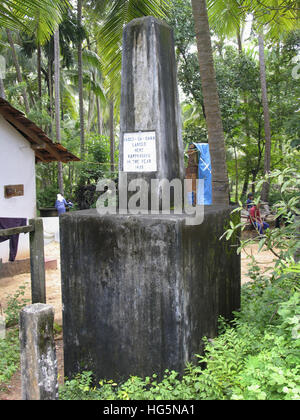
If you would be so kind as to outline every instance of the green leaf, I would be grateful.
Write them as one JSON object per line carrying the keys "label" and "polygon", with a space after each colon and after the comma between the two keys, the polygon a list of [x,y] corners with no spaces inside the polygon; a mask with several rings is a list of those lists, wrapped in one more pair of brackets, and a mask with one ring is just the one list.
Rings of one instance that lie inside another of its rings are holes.
{"label": "green leaf", "polygon": [[265,243],[267,239],[268,238],[265,238],[261,239],[259,243],[258,252],[260,252]]}

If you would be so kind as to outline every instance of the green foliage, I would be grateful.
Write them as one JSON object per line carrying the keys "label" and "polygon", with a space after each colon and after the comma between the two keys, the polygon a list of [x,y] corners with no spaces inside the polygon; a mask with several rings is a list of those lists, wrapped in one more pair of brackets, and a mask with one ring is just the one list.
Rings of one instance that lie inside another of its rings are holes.
{"label": "green foliage", "polygon": [[[288,167],[282,170],[275,170],[271,172],[257,183],[258,190],[265,181],[273,183],[277,190],[277,199],[272,208],[275,217],[281,217],[285,224],[279,229],[269,229],[265,231],[264,235],[257,235],[256,237],[244,240],[241,237],[241,243],[238,252],[248,244],[259,241],[258,251],[265,249],[271,251],[276,259],[276,267],[281,270],[294,262],[294,258],[300,247],[299,233],[300,223],[299,217],[300,211],[300,178],[296,166]],[[241,222],[239,223],[231,223],[229,228],[223,233],[227,240],[245,228],[247,222]],[[240,207],[233,210],[233,213],[241,211],[244,205],[240,202]],[[259,198],[254,201],[258,202]]]}
{"label": "green foliage", "polygon": [[19,366],[20,359],[19,350],[19,341],[18,330],[11,330],[6,333],[5,339],[0,339],[0,389],[5,389],[5,385],[11,378],[14,373],[18,370]]}
{"label": "green foliage", "polygon": [[53,330],[54,330],[54,334],[61,334],[62,332],[62,326],[58,324],[55,322],[54,321]]}
{"label": "green foliage", "polygon": [[[263,172],[264,150],[265,146],[263,114],[262,109],[259,64],[256,49],[257,39],[253,34],[238,47],[236,43],[237,32],[241,32],[245,21],[248,4],[241,8],[236,1],[208,1],[207,4],[211,28],[213,32],[212,43],[220,104],[226,145],[228,174],[236,202],[239,196],[245,196],[251,183],[255,184],[257,179]],[[288,148],[292,145],[296,148],[299,141],[299,121],[298,110],[299,86],[292,77],[295,56],[299,53],[299,31],[295,30],[276,43],[266,40],[266,65],[269,105],[272,133],[271,168],[282,169],[290,163],[286,159]],[[199,66],[196,50],[191,4],[182,0],[173,0],[172,10],[169,21],[174,30],[178,64],[178,77],[181,88],[185,96],[184,104],[189,104],[196,112],[183,114],[183,137],[186,143],[206,141],[206,125]],[[280,33],[284,28],[277,29],[273,22],[269,23]],[[285,16],[280,16],[281,25]],[[232,39],[229,46],[226,38]]]}
{"label": "green foliage", "polygon": [[86,153],[85,160],[78,165],[79,169],[79,184],[93,183],[97,183],[99,179],[110,176],[110,139],[104,136],[99,136],[95,134],[90,134],[87,140],[86,145]]}
{"label": "green foliage", "polygon": [[202,116],[201,115],[202,111],[200,111],[199,107],[195,105],[188,103],[184,103],[182,107],[183,119],[184,120],[183,127],[183,141],[184,145],[188,145],[191,143],[207,143],[207,132],[206,128],[201,126],[201,120]]}
{"label": "green foliage", "polygon": [[73,379],[65,382],[64,386],[60,388],[59,393],[60,399],[67,400],[89,400],[100,399],[98,391],[91,386],[92,378],[92,372],[83,372],[82,374],[78,375]]}
{"label": "green foliage", "polygon": [[55,28],[57,24],[61,19],[61,14],[66,8],[69,3],[65,0],[2,0],[0,7],[0,21],[1,27],[16,30],[24,30],[31,33],[35,25],[32,21],[39,20],[39,33],[42,40],[48,38]]}
{"label": "green foliage", "polygon": [[57,185],[50,185],[45,187],[43,188],[45,189],[39,189],[37,192],[37,209],[44,208],[54,207],[58,190],[58,189]]}
{"label": "green foliage", "polygon": [[20,286],[16,292],[12,295],[7,296],[7,303],[5,312],[5,321],[7,330],[4,339],[0,339],[0,389],[5,389],[5,386],[11,378],[14,373],[18,370],[20,362],[19,345],[19,336],[17,328],[10,328],[10,327],[17,325],[19,321],[19,315],[20,311],[28,302],[28,300],[24,298],[25,290],[25,286]]}
{"label": "green foliage", "polygon": [[[116,177],[116,172],[111,172],[110,163],[110,140],[106,137],[91,134],[87,139],[85,160],[77,165],[78,177],[78,182],[74,192],[74,202],[78,209],[86,209],[95,207],[95,205],[100,193],[96,193],[96,185],[99,180],[103,178],[108,178],[110,179]],[[117,159],[117,153],[115,156],[115,162]]]}
{"label": "green foliage", "polygon": [[19,313],[23,307],[27,305],[29,301],[29,300],[24,298],[25,290],[25,286],[19,286],[18,290],[12,295],[8,295],[7,298],[7,306],[5,311],[6,326],[9,327],[18,324],[19,320]]}
{"label": "green foliage", "polygon": [[[282,302],[278,299],[276,306],[271,300],[272,294],[265,298],[269,305],[277,308],[277,317],[271,316],[268,323],[261,323],[260,328],[264,327],[264,331],[260,343],[261,351],[246,358],[243,371],[236,377],[236,384],[233,388],[232,399],[295,399],[300,400],[300,336],[299,332],[300,324],[300,292],[290,293],[289,299]],[[273,286],[273,290],[277,291],[275,296],[275,300],[279,295],[277,287]]]}

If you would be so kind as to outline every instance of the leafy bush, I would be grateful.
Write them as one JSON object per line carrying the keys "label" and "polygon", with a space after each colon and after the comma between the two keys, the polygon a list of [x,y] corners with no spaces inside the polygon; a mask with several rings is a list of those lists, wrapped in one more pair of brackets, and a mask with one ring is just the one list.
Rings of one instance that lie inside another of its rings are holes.
{"label": "leafy bush", "polygon": [[19,346],[19,339],[17,330],[12,330],[6,333],[6,339],[0,339],[0,389],[5,388],[5,384],[9,381],[14,373],[18,370],[20,361]]}
{"label": "leafy bush", "polygon": [[5,312],[6,327],[14,326],[14,325],[18,324],[19,320],[19,314],[21,310],[24,306],[29,303],[29,300],[24,298],[25,290],[26,286],[22,285],[24,286],[19,286],[18,290],[13,294],[15,295],[8,295],[7,298],[7,306]]}
{"label": "leafy bush", "polygon": [[58,191],[58,189],[57,185],[51,185],[49,186],[48,186],[43,189],[38,189],[37,192],[37,205],[39,209],[41,208],[45,208],[54,207]]}
{"label": "leafy bush", "polygon": [[244,368],[239,374],[236,379],[236,384],[233,388],[232,398],[245,400],[249,399],[290,400],[300,400],[300,336],[299,332],[300,320],[300,292],[295,292],[287,302],[279,303],[277,312],[279,317],[274,323],[275,325],[269,324],[266,328],[261,340],[261,351],[246,358]]}
{"label": "leafy bush", "polygon": [[10,328],[10,329],[6,331],[5,338],[0,340],[0,389],[5,388],[5,384],[9,381],[14,373],[18,370],[20,364],[19,339],[18,328],[11,328],[18,324],[19,320],[19,312],[28,302],[28,300],[24,298],[25,290],[25,286],[19,286],[18,290],[12,295],[7,295],[7,303],[5,312],[5,320],[6,328]]}

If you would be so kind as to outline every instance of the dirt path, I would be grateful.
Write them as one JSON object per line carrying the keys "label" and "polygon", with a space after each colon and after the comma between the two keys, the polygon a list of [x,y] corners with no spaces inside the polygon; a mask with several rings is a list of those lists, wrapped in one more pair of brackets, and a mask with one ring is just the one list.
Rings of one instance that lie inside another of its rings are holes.
{"label": "dirt path", "polygon": [[[54,242],[45,246],[45,257],[57,258],[58,266],[57,270],[48,270],[46,273],[46,294],[47,302],[53,306],[55,311],[55,323],[61,326],[62,322],[61,286],[60,279],[60,251],[58,243]],[[30,301],[31,297],[30,282],[30,273],[4,279],[0,279],[0,303],[5,311],[8,295],[13,295],[18,290],[19,286],[25,285],[25,293],[24,297]],[[273,253],[265,251],[258,254],[258,243],[247,246],[246,250],[242,252],[241,259],[241,270],[242,284],[251,280],[247,274],[249,267],[250,260],[249,256],[254,255],[260,266],[265,270],[273,266]],[[0,393],[0,400],[21,400],[21,394],[20,371],[16,372],[11,381],[8,385],[6,391]],[[63,383],[63,346],[62,335],[56,337],[56,350],[58,363],[59,383]]]}
{"label": "dirt path", "polygon": [[[45,258],[49,257],[57,259],[57,270],[46,270],[46,297],[47,303],[53,306],[55,311],[55,323],[62,325],[62,314],[61,295],[60,272],[60,250],[59,243],[53,242],[45,246]],[[24,298],[30,301],[31,299],[31,286],[30,273],[23,274],[11,277],[0,279],[0,303],[5,311],[8,296],[13,296],[20,286],[25,286],[25,293]]]}
{"label": "dirt path", "polygon": [[251,256],[255,256],[255,259],[258,265],[261,269],[263,273],[267,273],[269,269],[274,266],[274,255],[269,251],[260,251],[258,254],[258,243],[248,245],[243,251],[241,255],[241,283],[243,284],[251,280],[248,274],[249,269],[249,265],[251,261]]}

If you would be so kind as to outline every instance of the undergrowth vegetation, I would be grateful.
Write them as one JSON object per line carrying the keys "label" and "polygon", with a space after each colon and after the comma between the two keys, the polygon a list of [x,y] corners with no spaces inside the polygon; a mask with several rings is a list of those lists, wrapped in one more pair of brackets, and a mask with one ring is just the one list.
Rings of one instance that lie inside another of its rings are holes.
{"label": "undergrowth vegetation", "polygon": [[6,333],[5,339],[0,339],[0,390],[5,389],[5,386],[11,378],[14,373],[18,370],[20,362],[19,341],[18,330],[14,329]]}
{"label": "undergrowth vegetation", "polygon": [[6,309],[4,310],[5,318],[4,326],[0,325],[1,328],[5,327],[8,329],[3,333],[0,327],[0,390],[5,389],[5,384],[7,384],[13,375],[18,369],[20,365],[19,340],[18,327],[17,327],[19,320],[19,312],[29,301],[24,298],[25,290],[25,286],[21,285],[13,295],[7,295]]}

